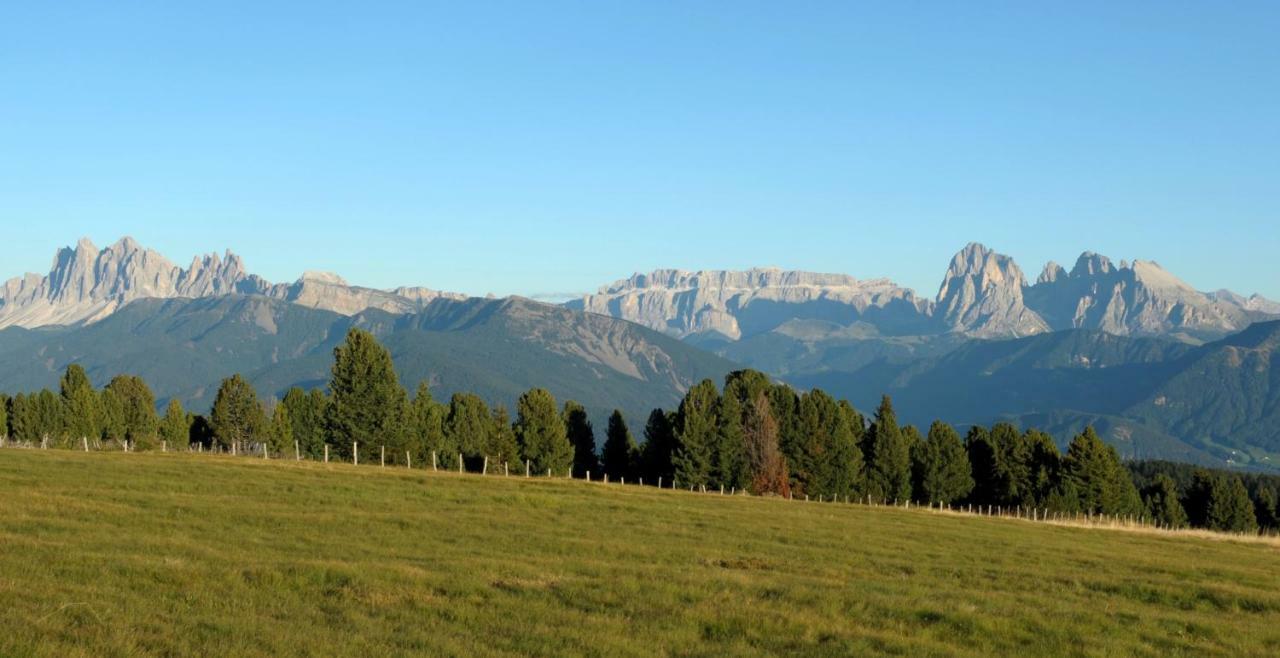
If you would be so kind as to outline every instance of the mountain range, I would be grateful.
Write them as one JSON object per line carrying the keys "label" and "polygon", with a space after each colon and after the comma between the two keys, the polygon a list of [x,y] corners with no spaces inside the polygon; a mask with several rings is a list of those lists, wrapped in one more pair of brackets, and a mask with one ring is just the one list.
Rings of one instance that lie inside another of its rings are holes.
{"label": "mountain range", "polygon": [[230,252],[197,257],[184,269],[127,238],[100,250],[86,240],[58,251],[49,273],[8,280],[0,290],[0,391],[53,387],[67,363],[82,363],[99,386],[120,372],[142,375],[162,401],[177,397],[196,410],[207,408],[220,379],[238,371],[249,377],[264,395],[280,395],[292,385],[324,386],[333,348],[353,325],[373,331],[389,348],[406,387],[427,381],[437,397],[473,390],[494,403],[508,404],[533,385],[582,402],[598,421],[617,406],[638,424],[652,407],[673,408],[691,384],[747,365],[803,388],[820,386],[869,410],[884,392],[894,396],[902,418],[923,425],[938,417],[961,425],[1008,420],[1051,430],[1061,440],[1090,423],[1126,455],[1273,469],[1280,460],[1280,368],[1272,363],[1280,337],[1280,305],[1256,295],[1198,291],[1151,261],[1113,262],[1099,254],[1083,253],[1069,271],[1050,262],[1032,285],[1012,258],[972,243],[952,258],[935,298],[924,298],[890,280],[772,269],[705,271],[662,270],[632,276],[560,306],[519,298],[485,299],[415,287],[381,290],[350,285],[333,273],[307,273],[292,283],[271,283],[253,274]]}
{"label": "mountain range", "polygon": [[1046,265],[1035,284],[1030,284],[1014,259],[973,242],[953,256],[935,299],[925,299],[887,279],[860,280],[844,275],[763,269],[740,271],[704,271],[660,270],[623,279],[568,303],[569,307],[626,319],[694,342],[717,343],[742,340],[785,327],[794,320],[814,320],[833,325],[830,333],[888,336],[930,336],[952,333],[975,338],[1012,338],[1068,329],[1093,329],[1124,336],[1162,336],[1196,344],[1240,331],[1255,321],[1280,317],[1280,304],[1255,295],[1246,297],[1227,291],[1201,293],[1152,261],[1114,264],[1109,258],[1086,251],[1069,272],[1053,262]]}

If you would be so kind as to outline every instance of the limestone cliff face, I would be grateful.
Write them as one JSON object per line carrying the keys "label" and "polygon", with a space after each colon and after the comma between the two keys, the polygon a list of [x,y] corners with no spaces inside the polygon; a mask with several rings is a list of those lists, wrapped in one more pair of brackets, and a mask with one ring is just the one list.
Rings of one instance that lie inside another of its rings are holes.
{"label": "limestone cliff face", "polygon": [[0,285],[0,328],[7,326],[29,327],[91,323],[103,319],[131,301],[146,298],[199,298],[233,294],[262,295],[311,307],[351,315],[370,307],[400,313],[417,311],[433,299],[444,297],[461,299],[466,297],[414,287],[387,291],[351,286],[336,275],[309,273],[293,284],[272,284],[247,272],[242,259],[229,251],[223,256],[212,254],[195,258],[188,268],[179,268],[160,254],[127,237],[101,250],[84,238],[74,248],[59,249],[47,276],[28,274]]}
{"label": "limestone cliff face", "polygon": [[949,330],[979,337],[1016,337],[1038,334],[1049,330],[1048,324],[1037,314],[1026,307],[1023,298],[1023,290],[1026,285],[1024,275],[1012,258],[995,252],[980,244],[971,243],[954,256],[939,290],[935,316]]}
{"label": "limestone cliff face", "polygon": [[229,251],[223,258],[214,253],[194,260],[188,269],[179,268],[156,252],[143,248],[130,238],[125,238],[108,247],[100,250],[84,238],[75,247],[59,249],[48,276],[29,275],[7,281],[0,289],[0,327],[14,325],[30,327],[95,321],[109,315],[122,305],[140,298],[200,297],[241,292],[256,292],[264,287],[260,280],[246,273],[242,261]]}
{"label": "limestone cliff face", "polygon": [[843,325],[867,322],[886,334],[917,333],[927,329],[933,304],[917,297],[914,292],[884,279],[862,281],[850,276],[772,269],[691,271],[668,269],[633,276],[604,287],[597,293],[567,303],[572,308],[621,318],[679,337],[714,333],[732,340],[766,332],[795,319],[819,319]]}
{"label": "limestone cliff face", "polygon": [[1026,291],[1027,303],[1047,320],[1053,329],[1081,328],[1096,329],[1117,335],[1168,336],[1193,341],[1212,339],[1241,330],[1255,320],[1267,317],[1268,301],[1255,295],[1251,300],[1229,293],[1201,293],[1152,261],[1137,260],[1117,266],[1104,256],[1087,252],[1080,257],[1068,276],[1040,281]]}

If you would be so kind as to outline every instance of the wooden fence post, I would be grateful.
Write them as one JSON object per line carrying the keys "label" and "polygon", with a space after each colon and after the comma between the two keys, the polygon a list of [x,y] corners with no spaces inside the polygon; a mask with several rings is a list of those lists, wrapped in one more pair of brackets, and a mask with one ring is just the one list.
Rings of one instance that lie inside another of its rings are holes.
{"label": "wooden fence post", "polygon": [[380,447],[380,467],[385,467],[385,444]]}
{"label": "wooden fence post", "polygon": [[262,446],[263,452],[263,456],[264,460],[268,459],[269,455],[269,448],[267,443],[263,442]]}
{"label": "wooden fence post", "polygon": [[[586,476],[585,479],[589,482],[591,482],[591,473],[589,470],[585,472]],[[605,480],[607,483],[607,473],[605,476]]]}
{"label": "wooden fence post", "polygon": [[358,442],[353,442],[353,465],[358,465]]}
{"label": "wooden fence post", "polygon": [[657,486],[660,490],[662,487],[662,478],[660,475],[658,478],[658,482]]}
{"label": "wooden fence post", "polygon": [[406,459],[406,467],[410,469],[412,468],[411,463],[411,458],[410,453],[407,449],[405,453]]}
{"label": "wooden fence post", "polygon": [[504,477],[508,477],[509,475],[509,465],[507,461],[504,461],[503,464]]}
{"label": "wooden fence post", "polygon": [[324,463],[328,464],[329,460],[329,447],[326,442],[324,445]]}
{"label": "wooden fence post", "polygon": [[432,454],[432,471],[438,471],[437,464],[437,453],[433,449]]}
{"label": "wooden fence post", "polygon": [[299,442],[295,440],[295,458],[296,462],[301,460],[300,453],[300,446]]}
{"label": "wooden fence post", "polygon": [[89,451],[88,443],[87,441],[87,437],[82,437],[82,441],[84,446],[84,451],[87,452]]}
{"label": "wooden fence post", "polygon": [[526,463],[525,476],[526,478],[530,477],[530,466],[531,468],[530,460],[526,459],[525,461]]}
{"label": "wooden fence post", "polygon": [[487,475],[488,456],[486,455],[484,458],[482,469],[482,475]]}
{"label": "wooden fence post", "polygon": [[462,453],[458,453],[458,473],[464,473],[463,466],[463,457]]}

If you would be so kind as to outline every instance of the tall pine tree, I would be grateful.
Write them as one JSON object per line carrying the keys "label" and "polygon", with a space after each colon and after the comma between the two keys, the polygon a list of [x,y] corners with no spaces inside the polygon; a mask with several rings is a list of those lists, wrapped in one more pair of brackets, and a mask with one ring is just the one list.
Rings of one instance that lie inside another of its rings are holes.
{"label": "tall pine tree", "polygon": [[190,420],[180,401],[176,398],[171,398],[166,408],[165,414],[161,420],[159,432],[162,439],[173,449],[184,449],[189,445],[190,437]]}
{"label": "tall pine tree", "polygon": [[216,441],[222,448],[229,449],[233,446],[239,451],[247,450],[248,444],[265,441],[267,437],[268,425],[256,392],[252,386],[238,374],[222,381],[217,393],[210,415],[209,421]]}
{"label": "tall pine tree", "polygon": [[354,441],[370,452],[386,445],[389,454],[399,454],[405,442],[405,422],[407,414],[407,396],[397,377],[390,354],[371,333],[352,327],[341,345],[335,348],[326,421],[328,442],[334,445],[339,456],[350,459]]}
{"label": "tall pine tree", "polygon": [[758,495],[776,495],[790,498],[791,494],[786,462],[779,445],[778,426],[772,414],[770,399],[764,390],[760,390],[748,406],[743,425],[744,438],[750,481],[750,491]]}
{"label": "tall pine tree", "polygon": [[935,421],[930,427],[921,451],[921,458],[915,469],[920,489],[916,496],[924,502],[948,505],[965,498],[972,491],[974,484],[968,457],[957,433],[953,427],[943,421]]}
{"label": "tall pine tree", "polygon": [[616,480],[622,478],[635,478],[636,462],[638,458],[638,448],[626,423],[621,411],[615,409],[609,418],[606,434],[606,439],[602,453],[602,460],[603,472]]}
{"label": "tall pine tree", "polygon": [[877,410],[869,441],[870,450],[867,456],[868,489],[871,496],[887,502],[904,501],[911,498],[911,467],[910,448],[898,425],[891,400],[886,394]]}
{"label": "tall pine tree", "polygon": [[714,382],[708,379],[693,386],[686,394],[677,411],[675,425],[676,448],[673,456],[674,476],[682,487],[711,485],[711,475],[713,464],[713,451],[718,441],[716,412],[719,402],[719,395]]}
{"label": "tall pine tree", "polygon": [[60,390],[66,413],[66,433],[73,443],[86,438],[97,438],[101,432],[101,407],[99,395],[94,389],[83,367],[78,364],[71,364],[66,369],[60,383]]}
{"label": "tall pine tree", "polygon": [[574,456],[573,469],[574,477],[585,477],[587,473],[593,473],[593,477],[597,477],[601,474],[596,451],[594,430],[585,408],[576,401],[569,400],[564,403],[562,415],[566,428],[567,437],[574,448]]}
{"label": "tall pine tree", "polygon": [[553,475],[562,476],[570,473],[573,463],[573,446],[569,443],[565,430],[565,426],[556,407],[555,399],[548,390],[535,388],[523,394],[518,401],[515,431],[523,457],[530,462],[534,473],[542,474],[550,470]]}

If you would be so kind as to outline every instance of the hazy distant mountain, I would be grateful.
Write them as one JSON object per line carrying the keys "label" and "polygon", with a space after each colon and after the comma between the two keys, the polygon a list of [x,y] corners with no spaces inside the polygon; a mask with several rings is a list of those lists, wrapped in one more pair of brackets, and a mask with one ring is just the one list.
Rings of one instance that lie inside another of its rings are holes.
{"label": "hazy distant mountain", "polygon": [[1151,261],[1122,262],[1118,267],[1105,257],[1091,253],[1082,254],[1070,272],[1051,262],[1032,286],[1013,259],[974,242],[955,254],[933,302],[885,279],[861,281],[846,275],[770,270],[684,272],[680,270],[659,270],[647,275],[638,274],[568,303],[570,307],[627,319],[672,335],[723,349],[724,342],[747,340],[799,320],[819,320],[841,328],[859,327],[864,338],[957,334],[977,338],[1010,338],[1072,328],[1096,329],[1117,335],[1166,336],[1193,343],[1215,339],[1243,329],[1252,322],[1280,316],[1280,304],[1255,295],[1248,298],[1225,291],[1201,293]]}
{"label": "hazy distant mountain", "polygon": [[567,302],[568,307],[625,319],[681,338],[709,334],[736,341],[769,331],[793,320],[820,320],[844,326],[860,323],[874,326],[878,332],[892,335],[920,333],[929,329],[932,303],[916,296],[914,292],[885,279],[861,280],[845,275],[762,269],[742,271],[706,271],[660,270],[647,274],[638,274],[605,287],[599,293]]}
{"label": "hazy distant mountain", "polygon": [[466,297],[422,288],[403,288],[387,291],[351,286],[334,274],[309,273],[293,284],[273,284],[247,272],[240,257],[228,251],[223,258],[212,254],[194,259],[188,268],[179,268],[160,254],[127,237],[100,251],[88,239],[81,239],[75,248],[62,248],[56,254],[50,272],[45,276],[30,274],[7,281],[0,288],[0,327],[12,326],[31,327],[98,322],[131,301],[148,298],[199,298],[237,293],[262,295],[314,308],[336,311],[349,315],[371,307],[399,313],[416,311],[432,300],[443,297],[461,299]]}
{"label": "hazy distant mountain", "polygon": [[512,405],[519,394],[534,386],[548,387],[559,399],[574,398],[591,410],[602,432],[606,413],[621,407],[636,424],[655,406],[672,407],[692,383],[707,377],[719,380],[734,367],[730,362],[634,324],[522,299],[436,299],[425,303],[421,312],[399,315],[372,309],[348,316],[261,296],[232,295],[194,299],[147,299],[129,303],[101,321],[81,326],[34,329],[11,327],[0,331],[0,390],[12,392],[55,386],[67,363],[82,363],[98,386],[120,372],[144,376],[161,400],[175,396],[195,410],[208,409],[220,379],[240,371],[250,378],[264,395],[279,394],[294,384],[323,387],[327,382],[333,349],[352,325],[372,330],[390,348],[403,384],[412,391],[420,380],[430,382],[435,395],[445,399],[455,391],[473,391],[492,401]]}

